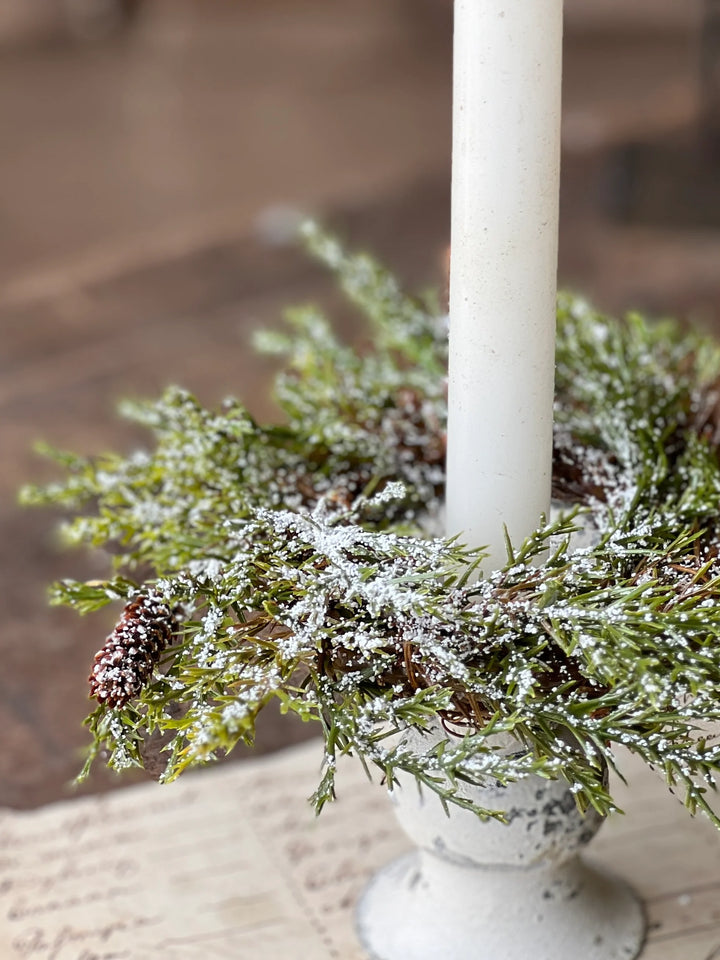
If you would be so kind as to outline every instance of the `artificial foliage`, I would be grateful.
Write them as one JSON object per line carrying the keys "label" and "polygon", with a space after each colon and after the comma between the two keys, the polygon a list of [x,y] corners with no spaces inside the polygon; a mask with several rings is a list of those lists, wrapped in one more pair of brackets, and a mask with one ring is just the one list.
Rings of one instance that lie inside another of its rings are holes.
{"label": "artificial foliage", "polygon": [[[720,715],[719,349],[671,323],[651,324],[637,315],[615,322],[569,294],[559,298],[553,492],[559,510],[523,543],[509,544],[507,565],[478,577],[484,553],[431,534],[439,528],[444,478],[447,323],[434,303],[404,296],[394,279],[366,255],[351,255],[312,225],[305,231],[309,248],[334,271],[345,293],[369,319],[373,348],[363,353],[337,342],[323,314],[310,307],[289,312],[289,333],[263,335],[259,345],[286,358],[275,392],[286,418],[281,426],[260,426],[236,399],[210,411],[182,389],[172,388],[154,403],[125,405],[123,413],[150,429],[154,444],[144,451],[89,459],[53,452],[66,473],[63,481],[23,493],[27,502],[62,505],[75,513],[64,529],[69,542],[108,547],[115,570],[105,581],[56,583],[52,599],[86,614],[115,601],[126,605],[99,680],[108,694],[86,720],[93,740],[84,774],[98,755],[116,769],[143,764],[147,739],[161,738],[165,780],[229,752],[238,741],[252,743],[257,715],[271,702],[319,726],[326,746],[316,808],[334,796],[336,757],[350,752],[379,769],[391,788],[403,770],[442,798],[486,816],[503,813],[475,808],[464,785],[517,779],[530,773],[567,779],[581,807],[614,810],[605,772],[621,744],[658,770],[694,813],[698,807],[719,823],[711,801],[720,760],[720,746],[711,732]],[[151,605],[166,621],[138,671],[117,652],[132,647],[132,614]],[[411,750],[401,733],[409,727],[430,729],[440,721],[449,730],[446,740]],[[519,746],[511,756],[493,749],[494,733],[513,733]]]}

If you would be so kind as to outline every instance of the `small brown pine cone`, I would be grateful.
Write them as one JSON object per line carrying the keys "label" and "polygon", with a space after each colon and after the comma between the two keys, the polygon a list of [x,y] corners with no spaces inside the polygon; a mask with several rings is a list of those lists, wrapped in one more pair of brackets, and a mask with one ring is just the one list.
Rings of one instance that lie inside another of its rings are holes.
{"label": "small brown pine cone", "polygon": [[401,387],[394,396],[395,405],[391,412],[389,421],[397,443],[397,450],[401,459],[409,459],[432,465],[444,462],[446,454],[446,435],[442,430],[439,420],[427,405],[421,392],[413,387]]}
{"label": "small brown pine cone", "polygon": [[110,707],[121,707],[138,695],[147,682],[163,651],[172,640],[177,628],[176,618],[169,606],[156,593],[133,598],[126,606],[117,624],[95,657],[89,680],[91,697]]}

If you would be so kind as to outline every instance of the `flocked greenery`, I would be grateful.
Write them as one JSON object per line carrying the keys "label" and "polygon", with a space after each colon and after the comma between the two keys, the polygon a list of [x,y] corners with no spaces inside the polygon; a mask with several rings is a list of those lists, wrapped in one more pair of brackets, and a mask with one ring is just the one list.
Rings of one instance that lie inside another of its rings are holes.
{"label": "flocked greenery", "polygon": [[[122,409],[155,436],[149,451],[87,459],[55,452],[66,479],[23,494],[27,502],[63,505],[78,514],[64,530],[73,544],[110,545],[116,572],[103,582],[56,584],[52,598],[85,613],[153,589],[182,614],[182,629],[140,696],[122,708],[98,707],[87,721],[94,740],[87,766],[99,754],[117,769],[143,764],[147,739],[163,734],[166,781],[253,738],[256,716],[271,701],[319,726],[325,737],[324,771],[314,800],[318,809],[333,796],[336,755],[351,752],[380,768],[390,785],[405,770],[450,802],[470,807],[463,784],[513,780],[530,772],[567,779],[581,806],[613,810],[603,771],[620,744],[662,772],[693,812],[700,807],[718,823],[709,798],[720,763],[720,744],[706,732],[720,719],[720,470],[717,422],[718,348],[672,324],[651,325],[638,316],[613,322],[570,295],[559,300],[554,491],[567,508],[522,544],[510,545],[507,566],[476,580],[483,553],[426,533],[436,522],[443,488],[446,322],[432,303],[409,299],[370,257],[347,255],[335,241],[309,226],[306,240],[370,321],[375,349],[364,355],[337,342],[325,318],[312,307],[290,312],[288,335],[264,334],[260,345],[287,358],[275,392],[286,416],[283,426],[260,426],[236,399],[211,412],[183,390],[171,388],[158,401]],[[432,726],[438,718],[454,732],[437,745],[411,749],[397,731]],[[511,757],[494,750],[492,733],[512,732],[521,746]]]}

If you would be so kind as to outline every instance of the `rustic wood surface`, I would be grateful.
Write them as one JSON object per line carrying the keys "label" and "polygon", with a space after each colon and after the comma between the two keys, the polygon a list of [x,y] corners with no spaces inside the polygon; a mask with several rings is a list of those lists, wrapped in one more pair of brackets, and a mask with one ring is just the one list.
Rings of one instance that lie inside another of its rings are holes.
{"label": "rustic wood surface", "polygon": [[[123,395],[155,395],[168,381],[182,382],[209,404],[236,392],[262,417],[276,415],[267,394],[272,367],[249,352],[248,334],[259,325],[276,324],[285,304],[318,299],[334,310],[347,337],[363,339],[356,317],[339,303],[326,277],[295,249],[277,243],[287,208],[318,211],[358,246],[370,246],[412,286],[441,285],[449,219],[450,23],[447,7],[428,0],[247,0],[234,4],[213,0],[154,0],[128,34],[99,46],[45,44],[0,53],[0,127],[5,133],[0,159],[0,387],[3,467],[0,483],[0,731],[0,805],[28,807],[61,797],[78,764],[89,661],[109,626],[107,616],[81,621],[69,612],[46,608],[44,586],[55,577],[96,575],[104,570],[102,557],[60,553],[54,540],[52,516],[15,507],[16,490],[22,482],[51,475],[30,449],[38,437],[81,452],[131,448],[143,439],[113,417],[114,402]],[[570,34],[567,41],[561,278],[613,310],[632,305],[681,314],[713,326],[720,315],[720,233],[681,233],[615,225],[603,214],[603,201],[612,184],[604,158],[628,136],[653,136],[693,122],[696,75],[686,33],[596,37]],[[304,735],[306,730],[269,720],[260,734],[261,750]],[[104,790],[118,782],[103,774],[88,789]]]}

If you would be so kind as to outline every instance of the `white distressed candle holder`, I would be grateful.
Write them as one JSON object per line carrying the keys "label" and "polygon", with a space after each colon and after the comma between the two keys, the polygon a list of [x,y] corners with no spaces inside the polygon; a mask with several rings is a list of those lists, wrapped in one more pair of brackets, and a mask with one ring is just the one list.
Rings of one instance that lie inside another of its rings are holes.
{"label": "white distressed candle holder", "polygon": [[[506,810],[508,823],[481,820],[471,812],[452,807],[448,817],[436,795],[427,789],[419,792],[413,778],[406,778],[391,793],[397,819],[418,849],[386,867],[371,880],[358,906],[357,921],[359,935],[372,960],[633,960],[643,948],[646,922],[641,903],[626,883],[578,854],[601,827],[602,818],[593,811],[581,815],[566,782],[531,776],[506,786],[494,783],[467,791],[481,807]],[[413,741],[414,749],[428,749],[431,740],[418,738]],[[497,743],[504,753],[512,749],[509,737]]]}

